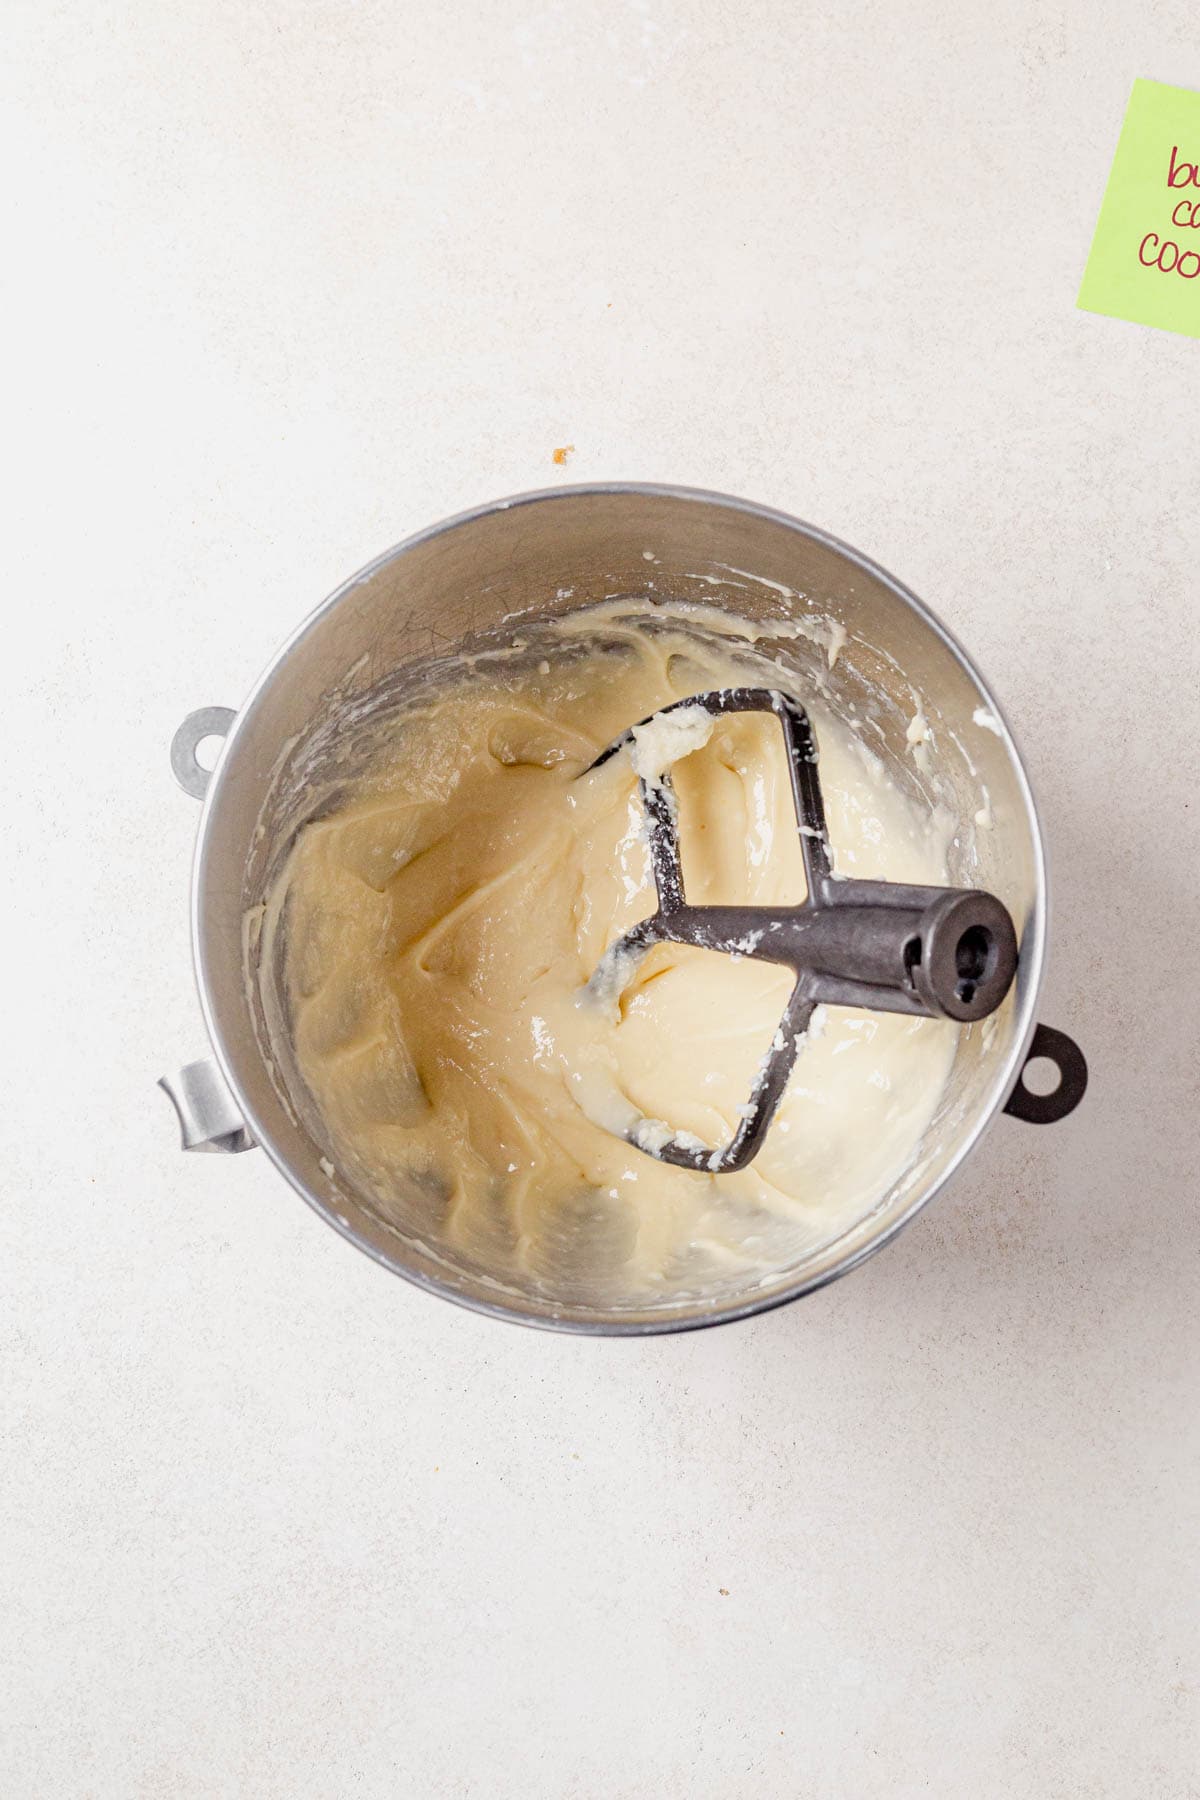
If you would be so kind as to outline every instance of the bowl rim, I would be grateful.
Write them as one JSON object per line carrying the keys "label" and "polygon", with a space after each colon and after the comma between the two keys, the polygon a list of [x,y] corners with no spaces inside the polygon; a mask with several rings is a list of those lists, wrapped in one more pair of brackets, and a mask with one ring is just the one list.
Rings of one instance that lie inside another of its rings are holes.
{"label": "bowl rim", "polygon": [[[1049,881],[1048,860],[1040,816],[1029,775],[1004,710],[972,658],[947,626],[923,601],[879,563],[832,534],[782,510],[715,490],[652,482],[612,481],[568,484],[526,491],[459,511],[405,537],[348,577],[297,624],[253,683],[230,728],[203,802],[192,865],[190,908],[193,967],[204,1022],[218,1064],[253,1137],[283,1177],[320,1216],[356,1248],[417,1287],[482,1315],[533,1328],[594,1337],[643,1337],[679,1333],[747,1319],[788,1304],[841,1278],[890,1243],[946,1186],[997,1119],[1018,1080],[1035,1027],[1048,943]],[[605,1314],[574,1318],[570,1304],[542,1311],[465,1292],[435,1274],[406,1264],[359,1234],[333,1205],[306,1186],[241,1088],[212,1003],[203,921],[211,834],[240,737],[258,703],[302,640],[351,592],[394,561],[424,543],[499,512],[570,499],[623,495],[714,505],[783,526],[834,552],[907,604],[957,660],[1000,725],[1025,807],[1034,850],[1034,898],[1022,937],[1022,957],[1033,970],[1019,1003],[1018,1029],[971,1129],[936,1179],[896,1212],[883,1228],[838,1261],[786,1285],[693,1315]]]}

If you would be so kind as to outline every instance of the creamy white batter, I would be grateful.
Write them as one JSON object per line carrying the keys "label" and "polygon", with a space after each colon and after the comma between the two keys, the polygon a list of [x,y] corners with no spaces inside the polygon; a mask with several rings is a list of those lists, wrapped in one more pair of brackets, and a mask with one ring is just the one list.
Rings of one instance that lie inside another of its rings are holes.
{"label": "creamy white batter", "polygon": [[920,883],[947,881],[944,835],[812,693],[798,690],[748,642],[723,644],[697,627],[698,613],[662,607],[632,620],[626,610],[544,627],[528,655],[461,670],[378,729],[375,750],[330,810],[303,829],[263,906],[261,966],[281,968],[293,1056],[338,1175],[402,1230],[473,1266],[561,1296],[617,1301],[683,1292],[731,1275],[779,1270],[865,1215],[909,1163],[936,1107],[954,1052],[953,1024],[819,1008],[764,1148],[744,1172],[720,1176],[663,1165],[603,1128],[640,1114],[715,1146],[731,1137],[792,985],[789,970],[682,946],[658,946],[640,965],[618,1005],[581,1007],[578,996],[610,943],[656,907],[633,763],[652,776],[673,760],[686,887],[694,903],[795,904],[806,888],[779,724],[769,715],[673,715],[600,770],[580,775],[628,725],[689,694],[744,682],[793,687],[813,721],[836,871]]}

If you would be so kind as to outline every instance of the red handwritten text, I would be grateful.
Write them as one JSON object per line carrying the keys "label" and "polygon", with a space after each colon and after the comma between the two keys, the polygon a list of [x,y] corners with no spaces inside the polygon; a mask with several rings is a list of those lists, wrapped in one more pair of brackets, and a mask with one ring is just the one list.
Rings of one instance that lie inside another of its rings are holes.
{"label": "red handwritten text", "polygon": [[[1200,252],[1192,250],[1181,253],[1178,244],[1171,240],[1160,241],[1156,233],[1146,233],[1139,247],[1139,261],[1146,267],[1156,267],[1165,273],[1176,272],[1185,279],[1196,279],[1200,274]],[[1189,271],[1184,265],[1189,261],[1194,265]]]}
{"label": "red handwritten text", "polygon": [[1181,161],[1177,163],[1178,153],[1178,146],[1172,146],[1168,177],[1168,187],[1173,188],[1182,188],[1189,185],[1200,187],[1200,165]]}

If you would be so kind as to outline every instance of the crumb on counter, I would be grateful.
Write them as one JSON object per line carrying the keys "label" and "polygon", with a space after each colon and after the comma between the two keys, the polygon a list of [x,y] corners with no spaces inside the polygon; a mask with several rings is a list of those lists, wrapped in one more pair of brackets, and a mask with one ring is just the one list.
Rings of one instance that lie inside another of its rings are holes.
{"label": "crumb on counter", "polygon": [[575,450],[575,446],[571,444],[555,448],[552,454],[552,459],[555,465],[564,466]]}

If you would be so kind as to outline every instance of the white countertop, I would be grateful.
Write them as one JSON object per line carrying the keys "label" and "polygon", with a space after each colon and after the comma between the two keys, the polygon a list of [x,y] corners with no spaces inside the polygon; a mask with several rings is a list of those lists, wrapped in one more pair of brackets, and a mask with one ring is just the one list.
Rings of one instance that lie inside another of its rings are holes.
{"label": "white countertop", "polygon": [[[1076,311],[1073,301],[1133,77],[1200,86],[1195,7],[1166,0],[822,8],[779,0],[453,0],[441,7],[80,0],[20,8],[6,38],[9,421],[17,425],[6,499],[5,1090],[0,1422],[0,1789],[6,1796],[543,1800],[1178,1799],[1197,1794],[1197,866],[1200,343]],[[190,708],[234,704],[299,617],[373,553],[444,513],[526,487],[603,478],[666,480],[742,493],[817,522],[895,569],[965,640],[1000,691],[1040,791],[1055,872],[1052,965],[1041,1016],[1078,1036],[1093,1071],[1084,1108],[1053,1130],[1000,1122],[959,1180],[894,1245],[842,1283],[753,1323],[666,1341],[578,1341],[508,1328],[420,1294],[345,1245],[258,1156],[183,1157],[156,1075],[206,1049],[190,975],[186,893],[196,810],[171,784],[166,746]]]}

